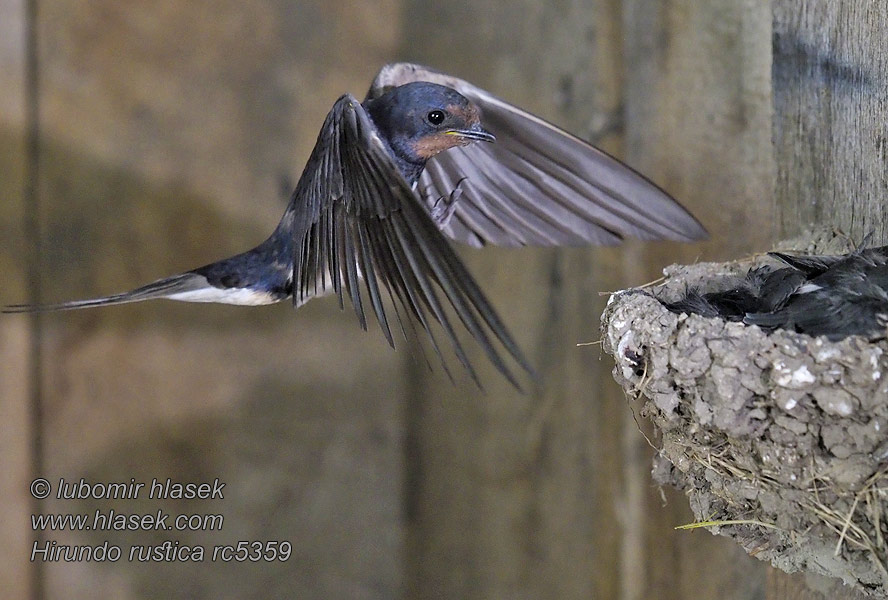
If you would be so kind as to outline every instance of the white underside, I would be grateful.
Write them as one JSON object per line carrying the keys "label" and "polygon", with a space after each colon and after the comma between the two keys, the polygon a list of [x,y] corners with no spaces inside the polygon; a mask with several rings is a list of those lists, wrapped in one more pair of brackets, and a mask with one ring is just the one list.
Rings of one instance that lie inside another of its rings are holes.
{"label": "white underside", "polygon": [[195,290],[170,294],[167,298],[172,300],[190,302],[220,303],[236,305],[253,306],[272,304],[279,300],[269,293],[243,288],[237,288],[221,289],[213,287],[209,287]]}
{"label": "white underside", "polygon": [[[222,289],[207,285],[209,287],[170,294],[166,298],[171,300],[200,303],[218,303],[234,305],[252,306],[269,305],[277,302],[281,299],[269,293],[245,288],[234,288]],[[296,302],[296,307],[301,306],[313,298],[327,295],[333,292],[332,284],[328,273],[324,272],[323,281],[318,283],[317,292],[310,290],[310,294]],[[357,271],[358,278],[362,279],[361,270],[358,266]],[[343,280],[347,277],[343,273]]]}
{"label": "white underside", "polygon": [[822,289],[822,286],[812,283],[807,283],[797,288],[799,289],[795,292],[799,294],[804,294],[813,292]]}

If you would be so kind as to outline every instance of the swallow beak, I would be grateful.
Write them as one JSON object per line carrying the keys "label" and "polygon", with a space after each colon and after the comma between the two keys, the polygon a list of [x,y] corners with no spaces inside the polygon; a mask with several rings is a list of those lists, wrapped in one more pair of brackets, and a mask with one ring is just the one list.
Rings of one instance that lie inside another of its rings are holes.
{"label": "swallow beak", "polygon": [[496,138],[493,134],[482,128],[480,124],[474,124],[469,129],[453,130],[449,130],[445,132],[448,135],[453,135],[468,141],[479,141],[494,142]]}

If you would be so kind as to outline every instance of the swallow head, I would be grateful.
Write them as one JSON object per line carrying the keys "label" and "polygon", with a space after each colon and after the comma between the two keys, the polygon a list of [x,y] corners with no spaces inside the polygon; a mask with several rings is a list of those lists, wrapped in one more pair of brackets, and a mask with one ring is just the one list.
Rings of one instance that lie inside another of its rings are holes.
{"label": "swallow head", "polygon": [[413,82],[392,89],[378,98],[368,102],[365,106],[374,122],[390,146],[396,158],[417,165],[422,165],[436,154],[456,146],[464,146],[477,141],[494,142],[494,136],[482,127],[480,110],[476,105],[452,88],[426,82]]}

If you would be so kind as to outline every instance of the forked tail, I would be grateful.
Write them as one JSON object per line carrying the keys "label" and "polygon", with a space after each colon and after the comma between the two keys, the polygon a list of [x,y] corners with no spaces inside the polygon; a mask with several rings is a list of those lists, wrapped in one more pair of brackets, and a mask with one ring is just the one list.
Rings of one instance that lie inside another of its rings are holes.
{"label": "forked tail", "polygon": [[128,303],[164,298],[175,299],[177,295],[187,296],[209,287],[206,277],[192,273],[185,273],[156,281],[130,291],[99,298],[80,300],[49,304],[16,304],[3,307],[0,312],[9,314],[59,311]]}

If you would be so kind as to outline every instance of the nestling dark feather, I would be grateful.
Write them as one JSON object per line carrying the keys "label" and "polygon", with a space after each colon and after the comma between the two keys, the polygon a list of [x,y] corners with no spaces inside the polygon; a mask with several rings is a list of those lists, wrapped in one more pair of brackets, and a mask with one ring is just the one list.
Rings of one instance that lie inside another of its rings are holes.
{"label": "nestling dark feather", "polygon": [[885,336],[888,311],[888,246],[859,250],[840,256],[798,255],[775,253],[769,254],[790,266],[784,268],[762,267],[750,270],[745,277],[732,283],[723,291],[707,293],[689,289],[684,299],[663,304],[671,311],[697,314],[755,325],[767,330],[786,329],[811,335],[824,335],[835,341],[853,334],[880,338]]}

